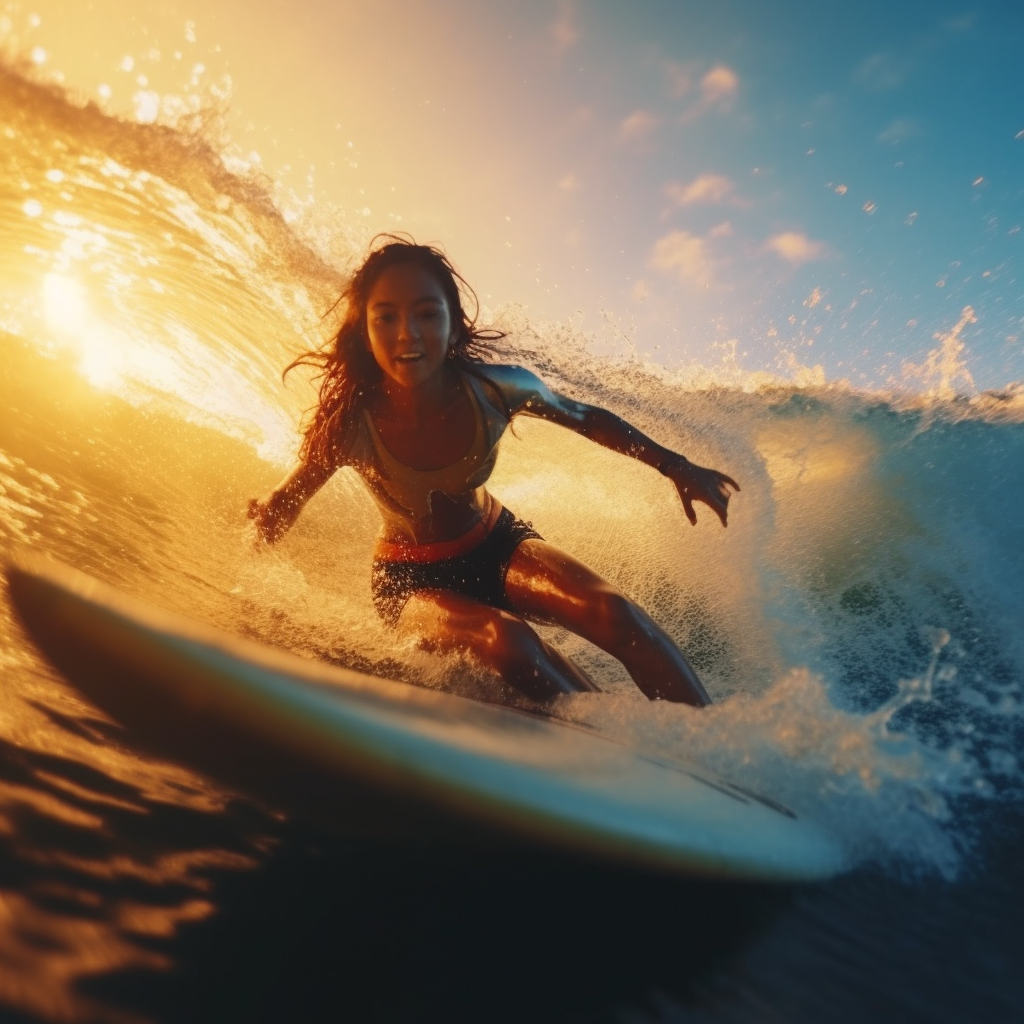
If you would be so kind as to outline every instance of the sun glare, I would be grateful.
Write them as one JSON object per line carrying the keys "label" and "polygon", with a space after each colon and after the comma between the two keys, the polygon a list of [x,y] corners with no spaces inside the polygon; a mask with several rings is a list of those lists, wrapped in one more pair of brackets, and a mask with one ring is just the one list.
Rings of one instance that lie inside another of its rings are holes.
{"label": "sun glare", "polygon": [[77,348],[79,356],[79,372],[94,386],[107,389],[114,387],[120,380],[124,356],[112,333],[96,322],[89,305],[84,288],[77,279],[59,273],[50,273],[44,278],[43,287],[44,308],[47,324],[59,337],[60,346]]}
{"label": "sun glare", "polygon": [[47,323],[53,328],[60,331],[76,332],[87,315],[87,306],[83,290],[78,281],[57,273],[49,273],[44,280],[43,291]]}

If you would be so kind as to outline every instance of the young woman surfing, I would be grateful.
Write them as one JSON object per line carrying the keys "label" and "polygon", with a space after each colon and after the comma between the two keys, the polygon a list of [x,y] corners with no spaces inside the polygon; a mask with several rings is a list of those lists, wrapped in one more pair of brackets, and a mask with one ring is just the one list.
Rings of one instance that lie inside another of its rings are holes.
{"label": "young woman surfing", "polygon": [[459,286],[473,293],[439,250],[386,235],[353,276],[341,299],[345,318],[333,341],[322,350],[306,353],[289,366],[310,365],[320,370],[319,400],[306,427],[297,466],[266,499],[250,501],[249,512],[261,541],[273,543],[290,527],[306,503],[339,467],[349,466],[359,473],[379,507],[384,522],[374,555],[371,580],[374,605],[386,625],[416,636],[423,648],[441,653],[467,652],[526,695],[541,700],[563,693],[597,689],[588,677],[537,634],[528,622],[555,624],[571,630],[620,660],[646,697],[704,706],[711,700],[683,654],[643,610],[578,560],[543,540],[530,524],[519,520],[486,490],[502,435],[515,415],[530,415],[554,422],[655,469],[674,482],[690,524],[696,524],[695,500],[709,505],[725,527],[732,479],[662,447],[611,412],[560,396],[525,368],[482,361],[487,342],[503,337],[499,332],[478,329],[463,307]]}

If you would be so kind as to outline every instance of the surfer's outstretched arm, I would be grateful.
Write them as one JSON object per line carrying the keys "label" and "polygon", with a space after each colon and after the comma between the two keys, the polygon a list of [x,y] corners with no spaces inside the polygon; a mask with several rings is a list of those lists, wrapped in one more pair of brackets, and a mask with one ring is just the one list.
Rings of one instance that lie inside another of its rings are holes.
{"label": "surfer's outstretched arm", "polygon": [[686,517],[695,526],[697,519],[692,502],[699,501],[709,506],[726,527],[730,488],[738,492],[741,488],[732,478],[716,470],[696,465],[683,456],[664,447],[615,414],[600,407],[579,402],[553,391],[537,376],[521,367],[509,367],[499,382],[507,394],[511,389],[518,401],[510,402],[514,410],[559,424],[609,449],[629,456],[657,470],[672,481],[682,501]]}
{"label": "surfer's outstretched arm", "polygon": [[298,464],[265,499],[250,499],[247,514],[254,522],[258,540],[267,543],[274,543],[290,528],[307,502],[331,476],[333,471],[313,462],[304,462]]}

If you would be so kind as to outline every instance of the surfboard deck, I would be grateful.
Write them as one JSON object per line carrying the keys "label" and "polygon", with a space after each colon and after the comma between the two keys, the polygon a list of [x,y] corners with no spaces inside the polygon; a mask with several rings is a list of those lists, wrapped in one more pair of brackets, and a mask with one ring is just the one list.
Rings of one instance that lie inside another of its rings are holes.
{"label": "surfboard deck", "polygon": [[434,843],[523,842],[567,853],[690,874],[780,881],[813,880],[832,876],[846,868],[844,853],[835,838],[772,800],[674,760],[657,758],[558,720],[338,668],[246,640],[145,603],[72,568],[25,553],[5,568],[10,596],[23,624],[47,659],[86,696],[125,727],[127,743],[195,769],[294,813],[311,813],[338,826],[379,837],[412,837]]}

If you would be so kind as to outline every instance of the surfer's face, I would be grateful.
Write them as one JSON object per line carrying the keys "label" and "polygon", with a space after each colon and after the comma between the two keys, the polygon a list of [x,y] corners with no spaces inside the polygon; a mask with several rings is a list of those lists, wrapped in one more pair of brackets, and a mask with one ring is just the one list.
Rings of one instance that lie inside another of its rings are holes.
{"label": "surfer's face", "polygon": [[425,382],[442,368],[453,337],[451,312],[440,283],[428,270],[413,262],[397,264],[384,271],[370,289],[367,302],[367,336],[374,359],[386,375],[401,386],[414,387]]}

